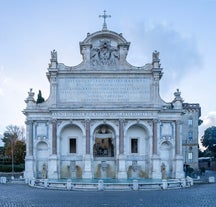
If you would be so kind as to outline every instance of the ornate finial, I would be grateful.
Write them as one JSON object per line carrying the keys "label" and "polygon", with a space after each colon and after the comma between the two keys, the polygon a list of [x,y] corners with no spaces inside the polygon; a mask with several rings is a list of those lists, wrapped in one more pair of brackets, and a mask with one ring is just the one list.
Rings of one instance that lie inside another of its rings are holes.
{"label": "ornate finial", "polygon": [[50,62],[52,63],[49,64],[49,68],[56,68],[58,63],[57,60],[57,51],[54,49],[55,50],[51,51],[51,57]]}
{"label": "ornate finial", "polygon": [[183,100],[181,96],[181,93],[178,88],[175,93],[174,91],[175,100],[174,98],[174,101],[179,101],[183,102]]}
{"label": "ornate finial", "polygon": [[174,94],[175,97],[173,101],[172,100],[172,105],[174,109],[182,109],[182,104],[184,101],[181,96],[181,92],[179,90],[178,88]]}
{"label": "ornate finial", "polygon": [[102,30],[107,30],[106,18],[111,18],[111,15],[107,15],[106,12],[106,10],[102,11],[105,13],[102,15],[100,15],[98,16],[104,18],[104,21]]}
{"label": "ornate finial", "polygon": [[57,51],[54,49],[55,50],[51,51],[51,60],[53,61],[57,61]]}
{"label": "ornate finial", "polygon": [[156,49],[152,54],[152,64],[154,68],[160,68],[160,64],[159,53]]}
{"label": "ornate finial", "polygon": [[35,102],[34,98],[34,94],[35,94],[32,89],[31,87],[29,93],[28,91],[28,96],[26,100],[25,101],[27,104],[30,103],[34,102],[33,103]]}

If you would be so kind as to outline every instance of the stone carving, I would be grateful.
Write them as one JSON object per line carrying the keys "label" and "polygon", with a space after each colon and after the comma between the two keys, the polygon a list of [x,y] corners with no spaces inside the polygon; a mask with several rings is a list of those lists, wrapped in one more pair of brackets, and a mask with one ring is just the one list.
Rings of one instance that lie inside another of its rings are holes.
{"label": "stone carving", "polygon": [[51,51],[51,60],[57,60],[57,52],[58,51],[55,50]]}
{"label": "stone carving", "polygon": [[163,162],[161,166],[162,180],[166,180],[167,176],[166,175],[166,166]]}
{"label": "stone carving", "polygon": [[153,62],[159,62],[160,61],[159,56],[159,52],[155,50],[152,54],[152,58]]}
{"label": "stone carving", "polygon": [[183,102],[183,100],[181,96],[181,93],[178,88],[175,93],[174,91],[175,100],[174,98],[174,101],[179,101]]}
{"label": "stone carving", "polygon": [[111,46],[111,41],[106,39],[102,39],[104,40],[100,40],[100,44],[99,47],[92,48],[91,51],[91,56],[90,54],[91,61],[91,65],[94,66],[113,66],[117,65],[117,64],[119,60],[119,50],[115,47]]}
{"label": "stone carving", "polygon": [[47,165],[44,163],[42,166],[42,178],[45,179],[47,178]]}
{"label": "stone carving", "polygon": [[138,166],[137,161],[132,161],[132,169],[135,173],[138,169]]}

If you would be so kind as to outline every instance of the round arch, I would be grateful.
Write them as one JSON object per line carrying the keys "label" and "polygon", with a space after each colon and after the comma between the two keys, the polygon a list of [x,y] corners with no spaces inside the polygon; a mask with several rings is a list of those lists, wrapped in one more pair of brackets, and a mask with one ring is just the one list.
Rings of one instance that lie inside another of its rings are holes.
{"label": "round arch", "polygon": [[78,121],[64,121],[58,126],[57,131],[57,136],[60,136],[61,133],[64,128],[70,126],[70,125],[74,125],[80,128],[82,132],[83,136],[85,136],[86,132],[84,125]]}
{"label": "round arch", "polygon": [[166,176],[169,178],[171,178],[173,173],[173,157],[174,157],[173,153],[174,149],[173,151],[173,145],[170,141],[166,140],[161,143],[159,148],[161,161],[161,165],[164,164],[166,173]]}
{"label": "round arch", "polygon": [[92,136],[93,152],[93,156],[96,157],[114,157],[117,152],[116,151],[116,134],[114,128],[105,122],[103,122],[99,124],[94,129]]}
{"label": "round arch", "polygon": [[125,136],[128,130],[131,126],[136,126],[134,125],[142,127],[145,131],[146,130],[148,138],[149,137],[153,136],[152,135],[152,129],[147,122],[143,121],[132,121],[130,122],[125,126],[124,131],[125,135],[124,133]]}
{"label": "round arch", "polygon": [[97,128],[103,125],[107,125],[107,126],[112,128],[114,132],[114,134],[116,137],[119,136],[119,132],[118,127],[117,125],[110,121],[100,121],[96,123],[91,127],[91,137],[94,138],[94,133]]}

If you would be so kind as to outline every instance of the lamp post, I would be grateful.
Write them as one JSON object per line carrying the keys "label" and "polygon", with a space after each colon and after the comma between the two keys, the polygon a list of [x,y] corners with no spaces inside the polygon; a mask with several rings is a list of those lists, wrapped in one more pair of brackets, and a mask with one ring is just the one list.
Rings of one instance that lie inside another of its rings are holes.
{"label": "lamp post", "polygon": [[187,175],[187,139],[185,139],[185,160],[184,165],[185,179]]}
{"label": "lamp post", "polygon": [[11,162],[12,160],[11,166],[12,164],[12,180],[14,177],[14,143],[15,145],[14,140],[12,140],[11,143],[11,155],[12,159]]}

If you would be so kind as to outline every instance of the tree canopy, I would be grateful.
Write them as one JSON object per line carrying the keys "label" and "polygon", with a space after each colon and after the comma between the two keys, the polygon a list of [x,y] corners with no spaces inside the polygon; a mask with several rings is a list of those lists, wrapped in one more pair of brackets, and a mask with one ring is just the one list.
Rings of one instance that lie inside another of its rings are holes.
{"label": "tree canopy", "polygon": [[6,147],[11,144],[16,142],[18,139],[22,139],[23,137],[23,129],[22,129],[19,127],[14,125],[10,125],[6,127],[6,131],[4,132],[2,140],[4,143],[5,147]]}
{"label": "tree canopy", "polygon": [[6,130],[3,135],[2,141],[4,142],[4,146],[5,154],[13,159],[17,163],[24,163],[25,154],[26,152],[24,138],[24,129],[14,125],[10,125],[6,127]]}
{"label": "tree canopy", "polygon": [[42,96],[41,90],[39,90],[38,97],[36,103],[38,103],[36,104],[41,103],[45,101],[43,97]]}
{"label": "tree canopy", "polygon": [[201,141],[204,147],[208,147],[206,148],[214,154],[215,157],[216,155],[216,126],[213,126],[208,128],[204,131],[204,135],[202,137]]}

